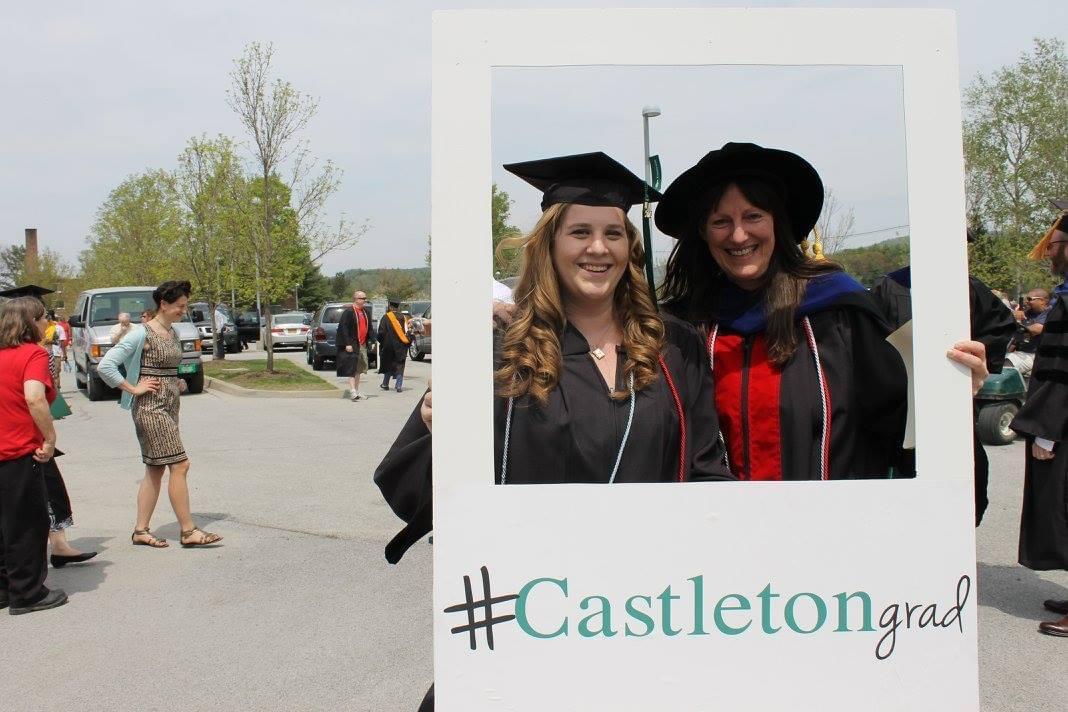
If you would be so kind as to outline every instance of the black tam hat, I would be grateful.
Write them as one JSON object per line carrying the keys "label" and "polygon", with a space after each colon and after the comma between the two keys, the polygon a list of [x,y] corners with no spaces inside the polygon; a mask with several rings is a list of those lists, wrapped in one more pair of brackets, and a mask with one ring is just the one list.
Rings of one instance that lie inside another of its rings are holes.
{"label": "black tam hat", "polygon": [[650,202],[659,200],[661,195],[623,165],[602,152],[594,152],[503,165],[504,169],[517,176],[542,192],[541,210],[545,210],[551,205],[563,203],[602,207],[616,207],[626,211],[633,205],[642,203],[647,190]]}
{"label": "black tam hat", "polygon": [[823,205],[824,193],[822,181],[813,166],[798,155],[782,150],[765,148],[751,143],[727,143],[720,149],[711,151],[693,166],[677,177],[666,189],[655,213],[655,224],[661,232],[676,238],[684,237],[691,225],[712,207],[704,204],[709,190],[714,184],[740,177],[756,177],[766,180],[782,197],[795,240],[799,242],[807,237],[817,222]]}

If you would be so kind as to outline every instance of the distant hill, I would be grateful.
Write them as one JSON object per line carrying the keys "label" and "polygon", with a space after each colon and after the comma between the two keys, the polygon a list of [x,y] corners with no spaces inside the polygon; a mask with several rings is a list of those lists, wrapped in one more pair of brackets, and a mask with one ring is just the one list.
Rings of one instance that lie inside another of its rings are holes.
{"label": "distant hill", "polygon": [[408,280],[413,284],[414,294],[403,298],[419,298],[428,299],[430,295],[431,271],[428,267],[394,269],[386,268],[362,269],[353,269],[347,270],[343,273],[347,288],[341,292],[346,295],[351,294],[352,289],[359,289],[365,292],[372,298],[382,296],[394,296],[385,292],[393,290],[393,285],[401,284],[407,286]]}
{"label": "distant hill", "polygon": [[864,285],[870,288],[879,277],[909,264],[909,236],[901,236],[867,246],[842,250],[827,256],[832,260],[840,263],[848,273]]}

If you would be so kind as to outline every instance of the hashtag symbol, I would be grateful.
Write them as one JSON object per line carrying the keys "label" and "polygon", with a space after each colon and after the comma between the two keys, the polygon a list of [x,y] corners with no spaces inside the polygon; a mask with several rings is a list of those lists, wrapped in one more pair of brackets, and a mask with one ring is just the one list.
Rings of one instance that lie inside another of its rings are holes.
{"label": "hashtag symbol", "polygon": [[[518,598],[518,594],[514,594],[492,597],[491,592],[490,580],[487,566],[482,566],[480,570],[482,579],[483,591],[483,598],[479,601],[474,600],[470,575],[463,576],[465,592],[465,603],[453,605],[444,609],[444,613],[467,612],[467,624],[458,626],[451,629],[452,634],[469,633],[470,650],[476,650],[476,631],[480,628],[485,628],[487,644],[490,650],[494,650],[493,626],[498,624],[507,622],[515,619],[515,615],[507,615],[493,616],[492,605],[501,603]],[[482,615],[481,620],[476,621],[475,611],[480,611]]]}

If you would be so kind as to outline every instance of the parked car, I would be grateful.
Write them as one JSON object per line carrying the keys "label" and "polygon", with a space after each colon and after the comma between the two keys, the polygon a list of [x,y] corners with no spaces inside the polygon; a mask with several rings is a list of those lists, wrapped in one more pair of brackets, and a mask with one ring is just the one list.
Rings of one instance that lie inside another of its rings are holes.
{"label": "parked car", "polygon": [[422,361],[426,356],[431,354],[431,308],[429,302],[425,302],[426,306],[424,311],[418,316],[413,317],[410,327],[412,334],[409,350],[409,355],[413,360]]}
{"label": "parked car", "polygon": [[[313,317],[307,339],[307,362],[316,370],[324,370],[326,361],[336,361],[337,352],[336,341],[336,334],[341,315],[346,308],[351,308],[351,302],[329,302],[320,307]],[[377,344],[370,344],[368,350],[369,368],[377,368]],[[374,313],[372,305],[368,304],[364,308],[370,329],[376,329],[377,325],[373,318]]]}
{"label": "parked car", "polygon": [[260,337],[261,322],[258,312],[254,310],[248,310],[237,315],[235,322],[239,336],[246,341],[258,341]]}
{"label": "parked car", "polygon": [[[302,349],[306,348],[307,342],[307,336],[310,330],[308,321],[303,312],[287,312],[273,315],[271,319],[271,336],[273,348],[284,347],[298,347]],[[261,337],[265,342],[264,326],[261,330]]]}
{"label": "parked car", "polygon": [[[112,345],[110,335],[111,327],[118,323],[118,315],[123,312],[130,313],[132,323],[140,323],[140,315],[146,308],[156,309],[152,297],[153,287],[117,287],[87,290],[81,293],[69,318],[72,334],[70,354],[74,363],[76,382],[79,388],[85,388],[89,399],[95,401],[116,393],[98,377],[97,368],[102,357]],[[189,393],[200,393],[204,386],[204,374],[201,359],[202,340],[187,313],[181,321],[173,325],[181,341],[182,359],[178,368],[179,375],[186,380]]]}
{"label": "parked car", "polygon": [[[191,318],[196,326],[202,342],[202,348],[205,353],[213,352],[214,345],[213,340],[214,320],[211,316],[210,304],[204,302],[189,303],[189,310]],[[225,318],[225,325],[221,336],[223,343],[223,347],[226,353],[236,353],[241,351],[240,337],[235,324],[224,305],[216,305]]]}

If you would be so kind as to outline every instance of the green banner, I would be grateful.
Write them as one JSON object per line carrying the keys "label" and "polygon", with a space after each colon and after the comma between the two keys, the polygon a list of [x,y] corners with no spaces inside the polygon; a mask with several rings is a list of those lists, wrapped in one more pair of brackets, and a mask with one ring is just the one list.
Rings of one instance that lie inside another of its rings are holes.
{"label": "green banner", "polygon": [[658,155],[654,155],[649,158],[651,176],[653,189],[659,191],[661,186],[662,174],[660,161]]}

